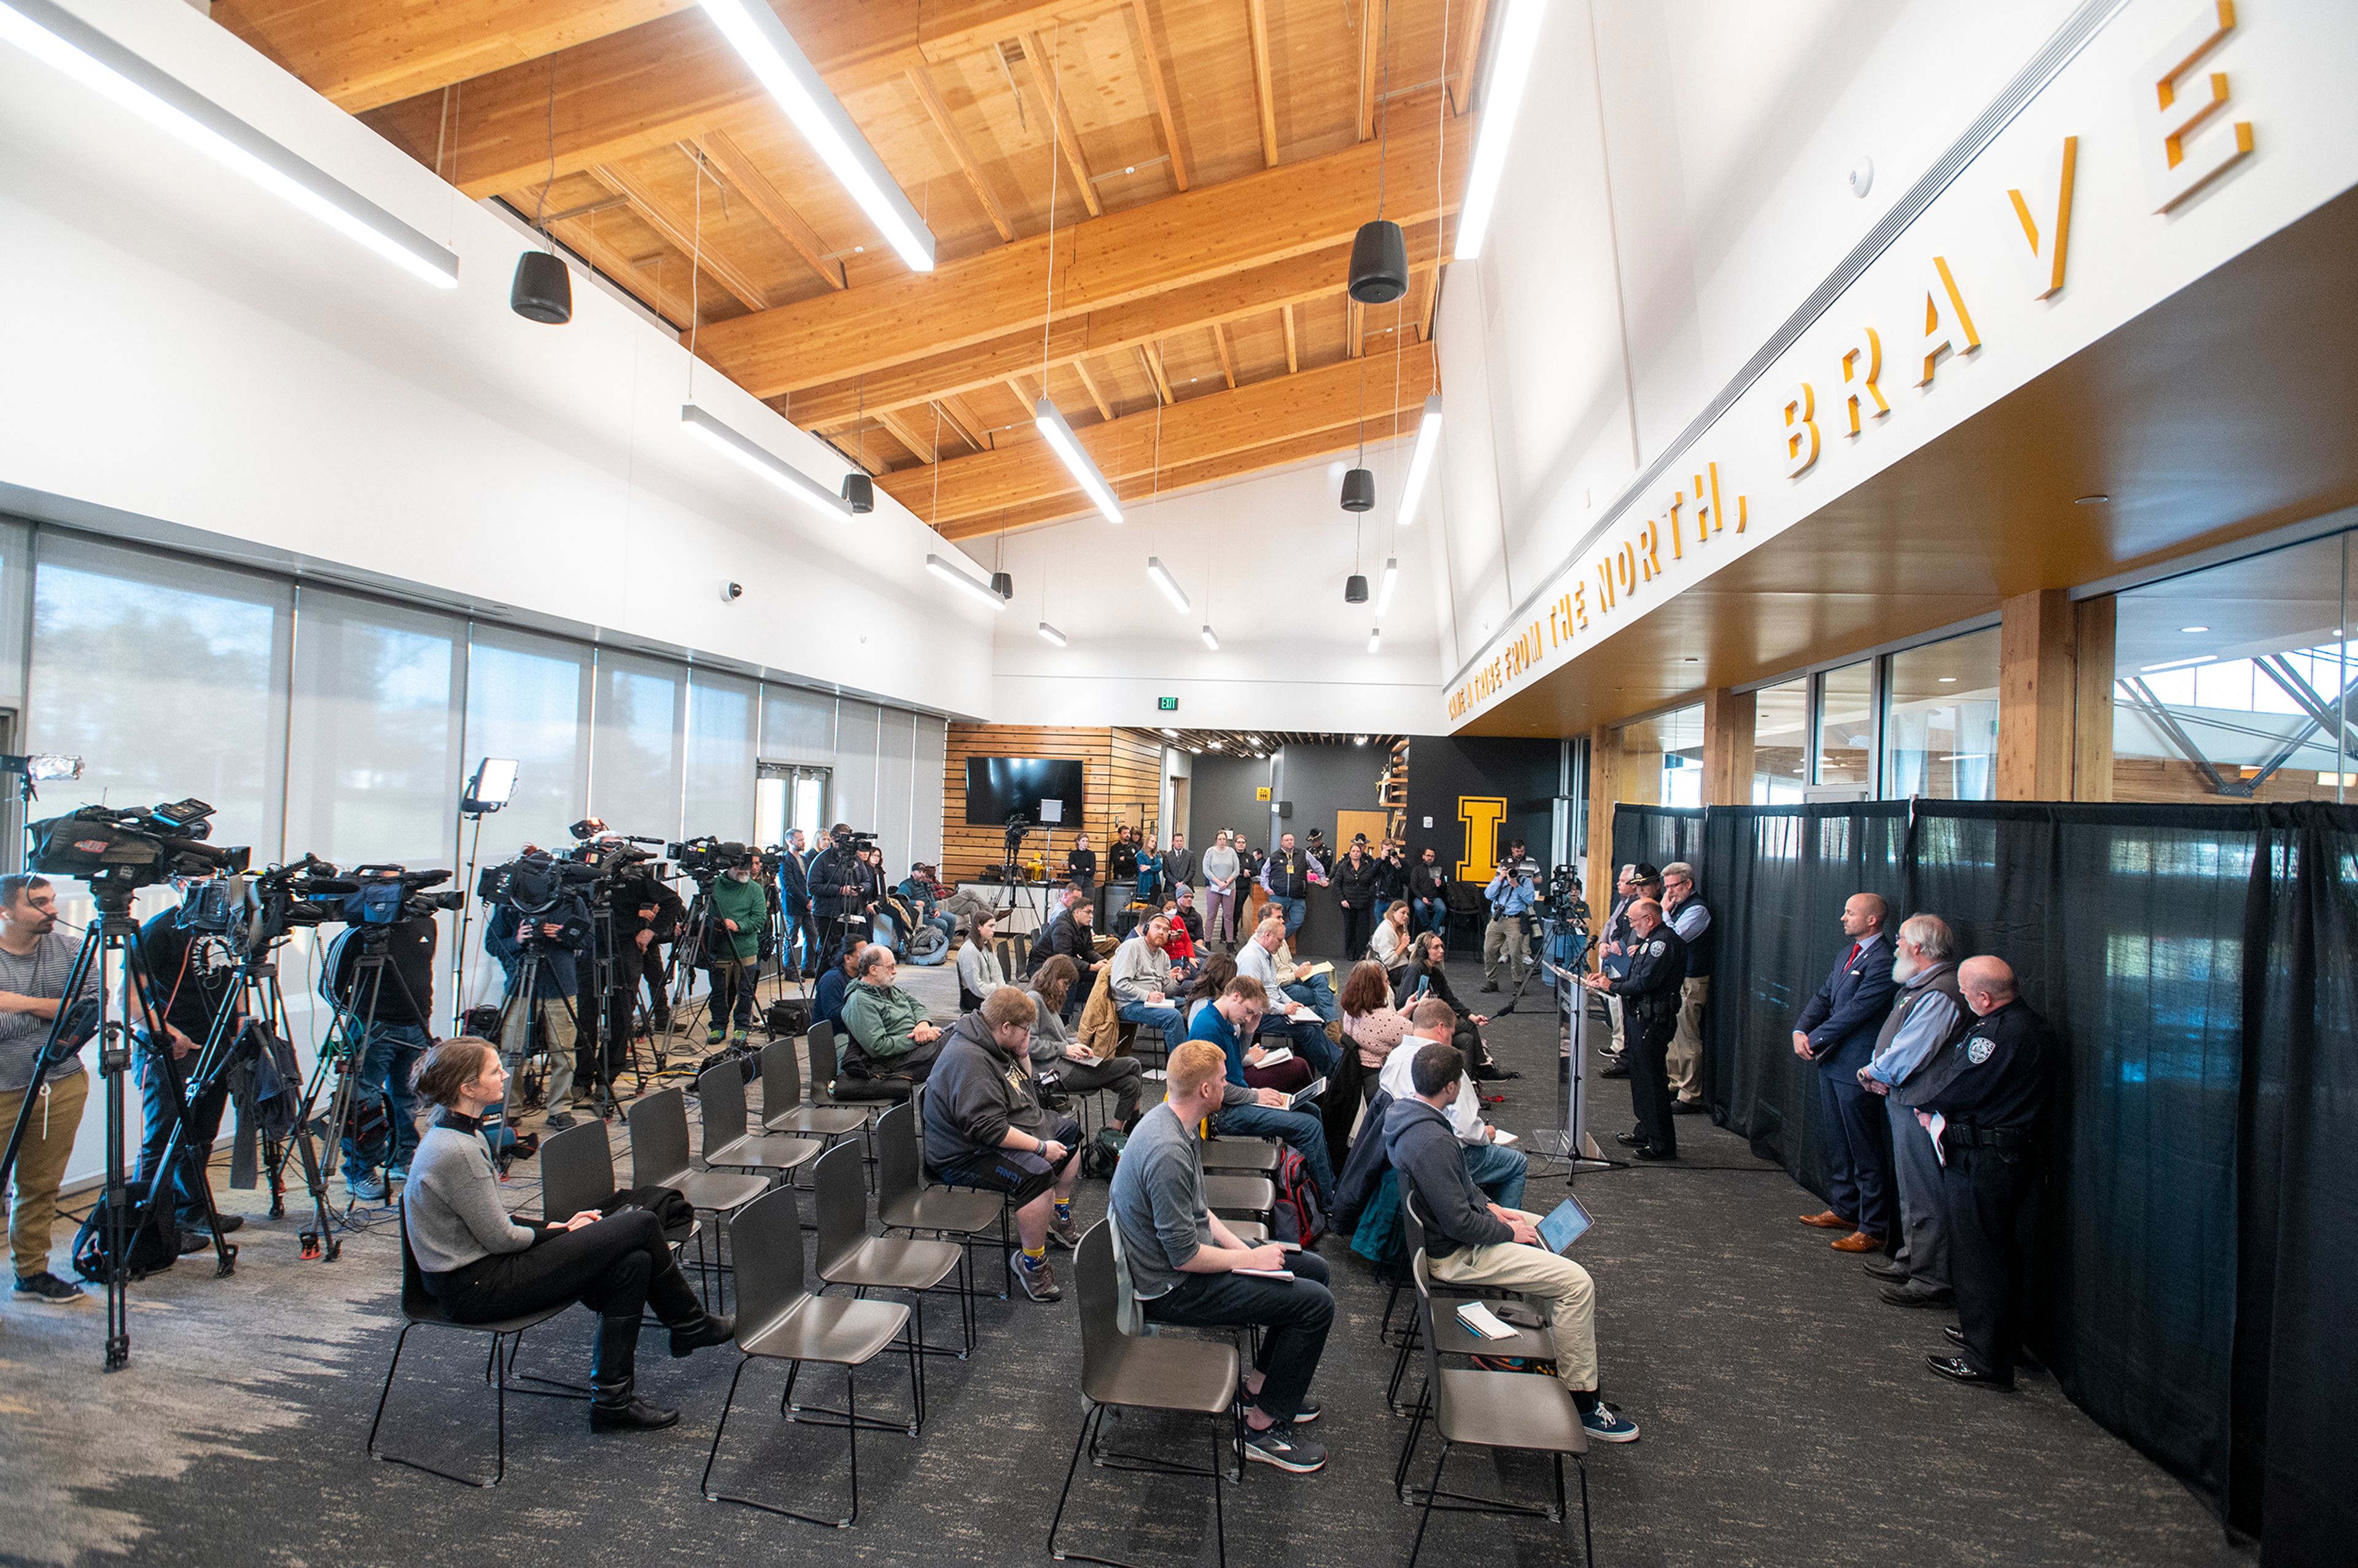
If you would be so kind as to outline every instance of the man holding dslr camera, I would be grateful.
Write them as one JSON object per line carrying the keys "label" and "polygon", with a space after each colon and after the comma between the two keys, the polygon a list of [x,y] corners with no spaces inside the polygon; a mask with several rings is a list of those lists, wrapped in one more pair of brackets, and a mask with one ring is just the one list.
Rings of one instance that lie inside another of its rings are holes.
{"label": "man holding dslr camera", "polygon": [[1528,921],[1537,904],[1536,865],[1526,858],[1524,842],[1519,838],[1510,842],[1504,862],[1484,891],[1490,913],[1484,941],[1485,981],[1480,989],[1487,992],[1499,991],[1498,974],[1502,951],[1508,958],[1509,982],[1520,988],[1530,964]]}

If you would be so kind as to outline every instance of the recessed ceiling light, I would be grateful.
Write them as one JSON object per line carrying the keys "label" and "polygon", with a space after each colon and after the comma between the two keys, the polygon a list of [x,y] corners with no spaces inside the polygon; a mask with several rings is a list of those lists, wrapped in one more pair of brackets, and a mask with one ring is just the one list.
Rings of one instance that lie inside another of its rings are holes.
{"label": "recessed ceiling light", "polygon": [[1175,730],[1168,728],[1163,728],[1160,731],[1164,737],[1174,740],[1178,738],[1178,733]]}
{"label": "recessed ceiling light", "polygon": [[2077,497],[2073,503],[2077,505],[2094,505],[2107,503],[2112,499],[2108,493],[2095,492]]}
{"label": "recessed ceiling light", "polygon": [[2208,633],[2211,629],[2208,625],[2199,624],[2190,624],[2180,627],[2181,633]]}
{"label": "recessed ceiling light", "polygon": [[1124,174],[1134,174],[1137,172],[1136,166],[1132,165],[1125,166]]}
{"label": "recessed ceiling light", "polygon": [[1938,677],[1939,684],[1955,684],[1958,678],[1952,676]]}

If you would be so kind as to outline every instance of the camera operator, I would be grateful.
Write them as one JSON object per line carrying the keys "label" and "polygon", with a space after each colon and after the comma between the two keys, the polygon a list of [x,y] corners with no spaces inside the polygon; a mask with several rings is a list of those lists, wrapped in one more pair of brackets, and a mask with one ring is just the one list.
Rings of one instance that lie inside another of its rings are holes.
{"label": "camera operator", "polygon": [[709,891],[710,920],[707,930],[705,960],[708,982],[707,1044],[719,1046],[723,1041],[724,1021],[733,1029],[733,1043],[746,1044],[753,1019],[761,940],[769,915],[766,886],[756,880],[751,857],[714,878]]}
{"label": "camera operator", "polygon": [[[52,1062],[41,1083],[32,1083],[33,1069],[64,1000],[64,987],[79,949],[75,940],[57,931],[56,895],[48,879],[36,875],[0,875],[0,1138],[16,1123],[28,1096],[38,1098],[13,1170],[14,1203],[9,1223],[16,1297],[41,1304],[71,1305],[85,1300],[82,1291],[49,1271],[49,1256],[58,1195],[87,1098],[90,1081],[77,1053]],[[95,1004],[100,980],[99,966],[92,965],[74,1002]]]}
{"label": "camera operator", "polygon": [[613,950],[610,993],[604,1001],[606,1028],[606,1076],[609,1084],[626,1064],[641,985],[644,980],[655,998],[651,1022],[657,1033],[667,1029],[669,1000],[665,986],[663,947],[677,938],[685,921],[685,904],[657,874],[652,863],[642,862],[622,871],[612,891],[611,927]]}
{"label": "camera operator", "polygon": [[[168,1049],[179,1070],[183,1090],[217,1016],[229,997],[237,961],[223,938],[183,926],[177,903],[145,922],[140,936],[147,975],[133,978],[145,1005],[160,1017],[163,1035],[137,1055],[135,1070],[143,1099],[143,1128],[136,1177],[152,1193],[161,1174],[157,1168],[175,1125],[176,1096],[159,1053]],[[206,1227],[209,1161],[228,1099],[226,1073],[187,1100],[185,1132],[172,1181],[176,1221],[184,1233]],[[243,1216],[221,1214],[219,1229],[225,1235],[243,1227]],[[176,893],[184,892],[193,880],[175,877],[171,884]],[[241,1017],[228,1026],[233,1034],[243,1023]]]}
{"label": "camera operator", "polygon": [[[484,947],[502,966],[510,1000],[500,1052],[509,1069],[532,1054],[535,1022],[549,1057],[549,1069],[543,1091],[547,1128],[559,1130],[576,1124],[568,1108],[576,1075],[575,1054],[581,1044],[575,1021],[562,1000],[575,997],[579,989],[575,957],[590,929],[590,907],[579,894],[568,888],[558,891],[548,905],[528,915],[509,904],[493,901],[486,922]],[[529,1006],[517,997],[527,950],[539,952],[544,959]],[[543,855],[535,846],[525,845],[519,859]]]}
{"label": "camera operator", "polygon": [[1484,890],[1490,912],[1484,940],[1484,992],[1498,992],[1499,962],[1503,951],[1508,960],[1509,982],[1520,987],[1530,964],[1528,921],[1537,903],[1536,866],[1525,858],[1523,842],[1519,839],[1510,844],[1506,860]]}
{"label": "camera operator", "polygon": [[822,927],[823,963],[836,964],[848,946],[866,936],[866,914],[877,889],[874,875],[860,855],[857,838],[847,823],[837,823],[830,830],[830,843],[808,867],[807,882],[815,915]]}
{"label": "camera operator", "polygon": [[394,966],[394,974],[356,992],[354,981],[362,951],[362,928],[355,926],[338,938],[330,992],[339,1005],[350,1008],[355,1023],[367,1022],[355,1059],[359,1093],[388,1097],[392,1114],[391,1145],[383,1172],[376,1171],[345,1128],[342,1152],[346,1186],[357,1201],[385,1201],[393,1181],[404,1180],[419,1139],[412,1083],[418,1065],[433,1043],[426,1028],[433,1014],[432,967],[438,933],[434,918],[417,915],[391,925],[385,950]]}
{"label": "camera operator", "polygon": [[786,979],[799,983],[803,979],[806,954],[812,968],[817,968],[817,939],[808,872],[809,860],[802,829],[791,829],[777,859],[776,873],[782,923],[780,957]]}

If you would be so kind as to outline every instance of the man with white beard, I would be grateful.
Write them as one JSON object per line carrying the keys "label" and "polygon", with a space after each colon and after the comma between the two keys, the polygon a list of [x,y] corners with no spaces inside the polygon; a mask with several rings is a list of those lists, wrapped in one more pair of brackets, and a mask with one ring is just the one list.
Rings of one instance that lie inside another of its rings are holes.
{"label": "man with white beard", "polygon": [[1903,1243],[1894,1257],[1867,1263],[1867,1272],[1887,1281],[1881,1293],[1886,1301],[1903,1307],[1930,1307],[1952,1303],[1948,1230],[1941,1202],[1942,1165],[1932,1140],[1916,1119],[1915,1109],[1954,1075],[1947,1058],[1974,1022],[1959,989],[1955,933],[1941,917],[1920,914],[1901,923],[1891,972],[1899,989],[1871,1059],[1857,1074],[1866,1090],[1887,1097],[1901,1210]]}

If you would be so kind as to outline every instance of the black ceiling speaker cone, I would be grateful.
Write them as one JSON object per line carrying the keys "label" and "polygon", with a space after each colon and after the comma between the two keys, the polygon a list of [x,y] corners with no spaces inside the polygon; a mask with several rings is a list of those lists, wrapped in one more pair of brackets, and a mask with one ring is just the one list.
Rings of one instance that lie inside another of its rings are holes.
{"label": "black ceiling speaker cone", "polygon": [[1364,468],[1353,468],[1347,471],[1342,481],[1340,504],[1343,509],[1353,513],[1371,511],[1375,504],[1375,489],[1373,472]]}
{"label": "black ceiling speaker cone", "polygon": [[854,472],[847,475],[843,481],[841,494],[854,514],[871,514],[874,509],[874,497],[872,481],[866,473]]}
{"label": "black ceiling speaker cone", "polygon": [[1360,604],[1368,601],[1369,595],[1368,579],[1364,575],[1354,573],[1347,579],[1346,602],[1352,604]]}
{"label": "black ceiling speaker cone", "polygon": [[990,580],[990,589],[1004,600],[1011,601],[1014,587],[1011,573],[1002,570],[993,572]]}
{"label": "black ceiling speaker cone", "polygon": [[1408,259],[1403,232],[1398,223],[1379,219],[1362,225],[1357,232],[1351,255],[1348,292],[1353,299],[1364,305],[1389,304],[1404,296],[1409,283]]}
{"label": "black ceiling speaker cone", "polygon": [[573,309],[568,271],[561,258],[548,252],[533,250],[520,255],[511,290],[511,308],[516,314],[535,322],[561,325],[568,322]]}

